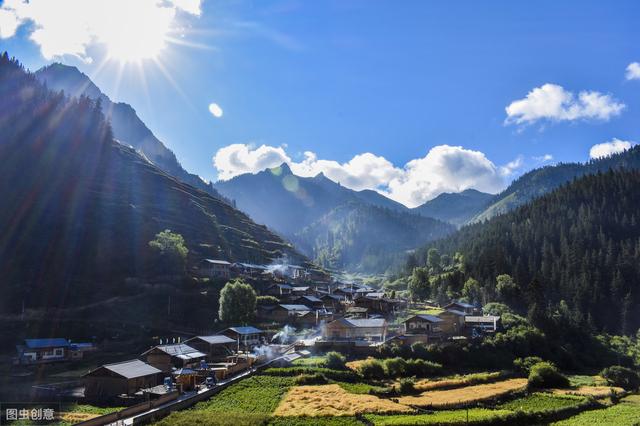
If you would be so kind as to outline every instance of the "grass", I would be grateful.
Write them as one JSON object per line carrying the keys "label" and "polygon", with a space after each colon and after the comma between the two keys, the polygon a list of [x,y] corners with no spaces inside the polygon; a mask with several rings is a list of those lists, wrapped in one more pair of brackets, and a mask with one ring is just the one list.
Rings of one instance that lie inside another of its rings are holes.
{"label": "grass", "polygon": [[366,383],[354,383],[340,382],[336,382],[341,388],[350,393],[357,394],[370,394],[371,391],[378,392],[382,392],[385,388],[381,386],[378,386]]}
{"label": "grass", "polygon": [[525,390],[527,386],[527,379],[517,378],[519,379],[511,379],[494,383],[476,385],[446,390],[424,392],[416,396],[406,396],[399,398],[399,402],[406,405],[439,408],[448,408],[459,407],[503,396],[519,391]]}
{"label": "grass", "polygon": [[276,408],[274,415],[279,416],[307,416],[311,417],[336,416],[352,416],[363,413],[403,413],[414,412],[412,408],[389,400],[370,395],[357,394],[349,393],[337,384],[316,386],[300,386],[292,388]]}
{"label": "grass", "polygon": [[300,358],[292,362],[292,365],[296,366],[311,367],[321,367],[319,368],[325,367],[326,357],[324,356],[313,356],[308,358]]}
{"label": "grass", "polygon": [[558,422],[551,424],[554,426],[573,426],[596,425],[605,425],[628,426],[636,425],[640,424],[640,395],[633,395],[623,398],[619,404],[611,406],[605,409],[586,411],[563,421]]}
{"label": "grass", "polygon": [[341,416],[343,417],[274,417],[267,423],[271,426],[363,426],[363,423],[354,417]]}
{"label": "grass", "polygon": [[584,396],[588,396],[599,399],[602,398],[606,398],[610,396],[613,389],[617,394],[622,394],[625,392],[623,388],[618,387],[602,386],[582,386],[575,389],[554,389],[553,392],[557,394],[572,395]]}
{"label": "grass", "polygon": [[468,410],[452,410],[436,411],[430,414],[410,415],[394,415],[390,416],[372,415],[365,415],[365,418],[376,426],[403,426],[418,425],[443,424],[452,425],[481,424],[492,421],[509,419],[514,413],[509,410],[495,410],[480,408],[471,408]]}
{"label": "grass", "polygon": [[566,377],[569,379],[571,387],[577,388],[583,386],[603,386],[607,384],[605,379],[599,376],[583,375],[570,375]]}
{"label": "grass", "polygon": [[522,411],[526,413],[544,414],[551,413],[571,408],[576,408],[586,404],[589,401],[583,397],[567,395],[555,395],[547,393],[534,393],[521,398],[516,399],[500,405],[496,408],[517,411]]}
{"label": "grass", "polygon": [[286,377],[264,376],[259,375],[250,377],[228,387],[209,400],[197,404],[191,409],[173,413],[157,424],[162,426],[183,425],[227,425],[232,426],[261,425],[266,423],[270,414],[275,410],[283,396],[294,383],[294,377]]}
{"label": "grass", "polygon": [[484,372],[480,373],[476,373],[462,376],[457,376],[445,379],[433,380],[428,379],[416,382],[415,387],[416,389],[425,391],[430,390],[443,389],[447,389],[472,385],[477,384],[493,382],[505,377],[504,373],[500,372]]}

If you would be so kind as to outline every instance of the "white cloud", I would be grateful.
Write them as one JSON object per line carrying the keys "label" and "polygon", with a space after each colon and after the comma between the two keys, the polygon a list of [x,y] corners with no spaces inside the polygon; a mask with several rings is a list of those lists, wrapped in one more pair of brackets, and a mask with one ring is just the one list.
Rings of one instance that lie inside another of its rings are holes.
{"label": "white cloud", "polygon": [[626,69],[626,73],[625,76],[627,80],[636,80],[640,79],[640,63],[636,62],[633,62],[628,65]]}
{"label": "white cloud", "polygon": [[505,165],[500,167],[500,171],[502,175],[506,176],[510,176],[523,166],[524,162],[524,158],[521,154],[518,157]]}
{"label": "white cloud", "polygon": [[507,116],[506,124],[531,124],[540,120],[558,121],[589,120],[598,120],[607,121],[612,117],[620,114],[626,106],[609,95],[594,91],[581,91],[577,96],[571,92],[558,85],[547,83],[530,91],[525,98],[514,101],[505,108]]}
{"label": "white cloud", "polygon": [[217,118],[221,118],[223,115],[223,111],[221,107],[216,103],[211,103],[208,108],[210,113],[215,117]]}
{"label": "white cloud", "polygon": [[110,56],[123,60],[135,60],[153,57],[161,51],[169,40],[169,34],[176,20],[176,12],[181,11],[194,15],[200,15],[200,0],[61,0],[5,0],[0,9],[0,38],[6,38],[14,36],[18,27],[23,24],[32,23],[30,39],[38,45],[43,56],[48,60],[70,54],[88,62],[92,60],[87,50],[93,45],[100,44],[105,46]]}
{"label": "white cloud", "polygon": [[534,160],[539,162],[542,163],[548,162],[553,160],[553,155],[549,154],[543,154],[545,155],[537,156],[533,157]]}
{"label": "white cloud", "polygon": [[615,138],[608,142],[597,144],[591,147],[589,154],[591,159],[595,159],[610,156],[614,154],[622,152],[631,148],[636,143],[631,141],[626,141]]}
{"label": "white cloud", "polygon": [[457,192],[472,188],[488,192],[496,192],[504,187],[506,177],[522,166],[522,156],[504,166],[498,167],[481,152],[466,149],[459,146],[442,145],[434,147],[423,157],[409,161],[402,167],[397,167],[383,157],[368,153],[359,154],[343,164],[332,160],[319,159],[315,153],[306,151],[301,161],[293,161],[284,148],[262,145],[256,148],[245,144],[235,144],[219,149],[213,159],[214,165],[218,172],[219,179],[226,180],[243,173],[255,173],[284,163],[288,164],[294,174],[305,177],[314,176],[321,172],[328,178],[354,190],[373,189],[410,207],[415,207],[433,198],[443,192]]}

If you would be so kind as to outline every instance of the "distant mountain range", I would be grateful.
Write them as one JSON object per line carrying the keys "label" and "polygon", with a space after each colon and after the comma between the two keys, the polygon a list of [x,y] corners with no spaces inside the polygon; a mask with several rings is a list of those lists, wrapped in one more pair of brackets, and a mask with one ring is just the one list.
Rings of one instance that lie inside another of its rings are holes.
{"label": "distant mountain range", "polygon": [[147,127],[137,115],[135,110],[128,103],[115,103],[96,86],[88,76],[81,72],[76,67],[55,63],[36,71],[35,76],[50,89],[56,91],[64,91],[66,95],[76,97],[85,96],[95,100],[100,100],[103,112],[108,120],[110,120],[114,136],[119,142],[130,145],[155,165],[167,173],[194,187],[207,192],[216,197],[220,197],[211,184],[205,182],[199,177],[186,171],[181,165],[173,152],[164,145]]}
{"label": "distant mountain range", "polygon": [[70,98],[48,90],[18,64],[4,55],[0,57],[0,153],[0,197],[0,222],[4,226],[0,241],[0,274],[3,284],[3,298],[0,311],[20,309],[21,301],[29,307],[75,305],[131,292],[134,286],[122,286],[126,277],[141,277],[149,257],[149,243],[159,231],[169,229],[182,235],[189,250],[188,267],[194,267],[203,257],[264,263],[287,256],[294,262],[306,262],[304,258],[286,242],[262,225],[258,225],[229,204],[172,177],[149,162],[133,149],[114,141],[108,124],[94,102],[87,98]]}
{"label": "distant mountain range", "polygon": [[430,217],[449,222],[455,225],[460,226],[464,225],[472,218],[483,211],[494,197],[493,195],[481,192],[474,189],[470,189],[457,193],[443,193],[431,200],[418,207],[412,209],[412,211],[423,216]]}

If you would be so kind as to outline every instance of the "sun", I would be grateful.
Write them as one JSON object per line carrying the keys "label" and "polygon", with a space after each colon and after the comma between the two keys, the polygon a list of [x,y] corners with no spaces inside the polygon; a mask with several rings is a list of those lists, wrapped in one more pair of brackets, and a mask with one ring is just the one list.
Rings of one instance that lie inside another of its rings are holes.
{"label": "sun", "polygon": [[[121,62],[137,62],[147,59],[156,59],[167,44],[175,14],[175,9],[167,7],[158,7],[155,0],[137,0],[129,2],[125,13],[121,14],[115,19],[109,19],[98,33],[100,41],[106,46],[108,57]],[[142,15],[145,19],[139,19]]]}

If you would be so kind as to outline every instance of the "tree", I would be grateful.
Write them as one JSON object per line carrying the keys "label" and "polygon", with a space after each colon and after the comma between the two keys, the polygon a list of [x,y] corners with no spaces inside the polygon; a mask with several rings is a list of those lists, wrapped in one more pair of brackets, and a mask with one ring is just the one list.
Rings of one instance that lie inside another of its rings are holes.
{"label": "tree", "polygon": [[473,278],[469,278],[465,283],[462,290],[462,295],[471,303],[481,302],[482,293],[482,289],[479,282]]}
{"label": "tree", "polygon": [[412,300],[423,300],[429,297],[430,290],[429,281],[429,273],[426,268],[419,268],[414,268],[413,272],[409,280],[408,290]]}
{"label": "tree", "polygon": [[257,296],[255,290],[248,284],[240,279],[236,279],[226,283],[220,294],[219,305],[219,310],[218,314],[221,321],[230,324],[246,324],[252,320],[255,312]]}
{"label": "tree", "polygon": [[432,248],[428,250],[427,259],[427,266],[432,273],[436,274],[440,272],[441,266],[441,262],[440,264],[441,259],[440,252],[436,248]]}
{"label": "tree", "polygon": [[508,304],[512,303],[515,299],[516,295],[518,289],[516,284],[511,276],[507,274],[502,274],[497,276],[496,281],[496,290],[499,300],[503,302]]}
{"label": "tree", "polygon": [[171,232],[169,228],[156,234],[155,239],[150,241],[149,245],[154,255],[154,267],[163,273],[171,275],[185,272],[186,260],[189,251],[185,244],[184,238],[180,234]]}

